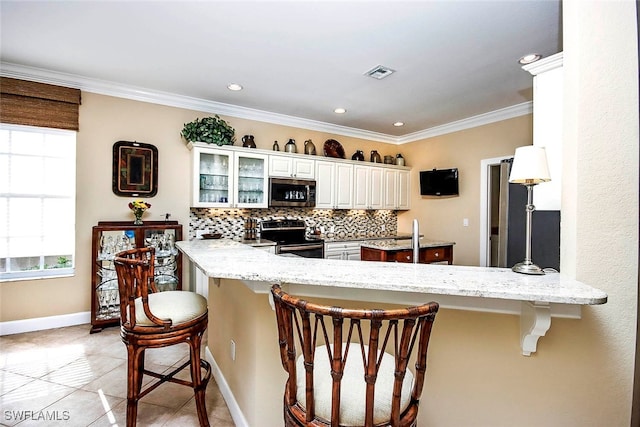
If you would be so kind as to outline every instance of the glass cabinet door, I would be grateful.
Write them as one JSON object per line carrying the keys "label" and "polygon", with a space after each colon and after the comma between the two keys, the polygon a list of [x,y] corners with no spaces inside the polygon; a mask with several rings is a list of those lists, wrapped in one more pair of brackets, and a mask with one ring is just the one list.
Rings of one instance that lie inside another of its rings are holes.
{"label": "glass cabinet door", "polygon": [[94,315],[96,320],[103,321],[114,319],[119,319],[120,311],[119,291],[116,273],[113,261],[116,253],[136,247],[135,234],[134,230],[103,230],[99,235],[99,240],[95,257],[95,261],[97,265],[96,274],[95,297],[96,301],[94,303],[96,308]]}
{"label": "glass cabinet door", "polygon": [[194,151],[194,166],[196,169],[193,186],[194,191],[192,203],[193,207],[229,207],[233,202],[233,196],[231,192],[233,178],[231,173],[233,157],[231,152],[223,152],[212,150],[196,149]]}
{"label": "glass cabinet door", "polygon": [[259,208],[268,206],[268,164],[266,155],[236,153],[236,167],[235,206],[241,208]]}
{"label": "glass cabinet door", "polygon": [[145,230],[144,234],[145,244],[146,247],[150,246],[154,247],[156,256],[154,274],[155,283],[158,291],[172,291],[178,289],[177,264],[177,259],[178,251],[175,245],[176,237],[176,233],[174,229],[168,229],[164,230]]}

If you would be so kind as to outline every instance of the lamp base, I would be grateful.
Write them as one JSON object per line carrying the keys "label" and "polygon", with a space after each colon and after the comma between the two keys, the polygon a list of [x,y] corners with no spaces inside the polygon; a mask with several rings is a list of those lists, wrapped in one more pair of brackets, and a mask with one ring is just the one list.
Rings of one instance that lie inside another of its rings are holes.
{"label": "lamp base", "polygon": [[518,273],[534,275],[544,275],[545,273],[539,266],[529,261],[525,261],[518,263],[512,267],[513,271]]}

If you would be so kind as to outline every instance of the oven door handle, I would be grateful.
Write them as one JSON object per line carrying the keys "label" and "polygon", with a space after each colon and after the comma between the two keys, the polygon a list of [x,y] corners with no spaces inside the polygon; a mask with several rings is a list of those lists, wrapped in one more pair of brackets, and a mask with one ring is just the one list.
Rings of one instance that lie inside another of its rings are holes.
{"label": "oven door handle", "polygon": [[309,245],[289,246],[291,245],[284,246],[280,246],[279,249],[280,253],[304,250],[322,249],[323,248],[323,244],[320,244],[316,245]]}

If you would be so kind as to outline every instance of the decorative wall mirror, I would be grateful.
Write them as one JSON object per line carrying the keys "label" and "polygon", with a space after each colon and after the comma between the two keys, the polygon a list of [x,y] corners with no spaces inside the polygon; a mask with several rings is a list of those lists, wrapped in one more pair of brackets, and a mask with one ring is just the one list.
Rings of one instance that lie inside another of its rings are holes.
{"label": "decorative wall mirror", "polygon": [[119,196],[132,197],[151,197],[156,195],[157,191],[158,169],[158,151],[156,147],[150,144],[126,141],[118,141],[113,146],[113,173],[112,188],[114,193]]}

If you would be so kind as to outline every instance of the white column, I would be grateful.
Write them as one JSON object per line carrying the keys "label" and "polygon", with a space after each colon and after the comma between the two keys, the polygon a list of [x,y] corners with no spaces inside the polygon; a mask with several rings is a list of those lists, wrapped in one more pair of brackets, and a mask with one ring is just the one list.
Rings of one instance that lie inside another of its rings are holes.
{"label": "white column", "polygon": [[561,52],[531,64],[521,67],[533,75],[533,145],[545,147],[551,177],[551,181],[535,187],[533,202],[537,210],[560,210],[561,200],[562,174],[563,116],[563,53]]}

